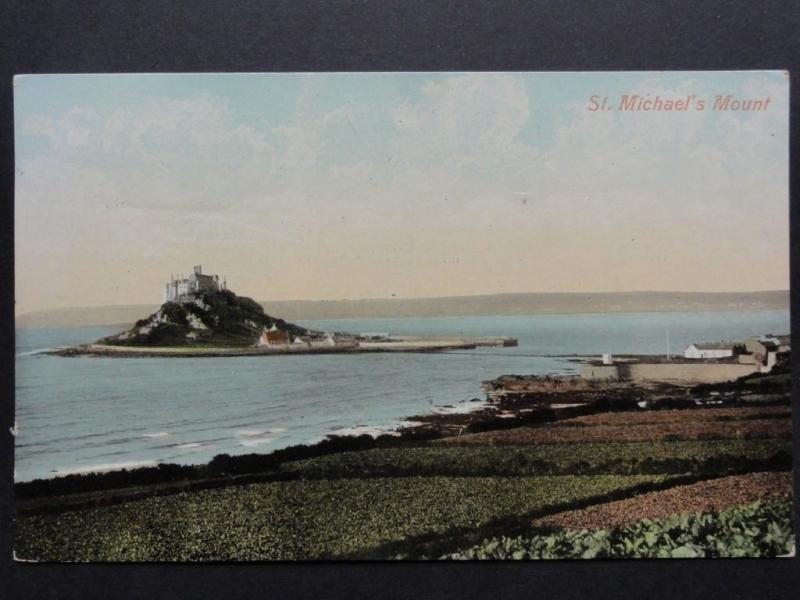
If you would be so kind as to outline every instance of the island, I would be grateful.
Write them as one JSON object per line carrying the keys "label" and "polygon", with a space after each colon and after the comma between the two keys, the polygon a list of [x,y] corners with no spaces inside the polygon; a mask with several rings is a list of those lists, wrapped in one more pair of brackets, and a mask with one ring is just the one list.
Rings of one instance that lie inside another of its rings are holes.
{"label": "island", "polygon": [[473,338],[412,336],[394,336],[387,333],[355,334],[345,332],[317,331],[266,314],[262,306],[251,298],[240,296],[228,289],[226,279],[203,273],[199,264],[187,278],[171,277],[165,288],[164,302],[158,310],[121,333],[102,338],[93,343],[51,350],[49,354],[61,356],[150,357],[211,357],[380,352],[426,352],[473,349],[480,346],[508,347],[517,345],[517,339],[502,336]]}

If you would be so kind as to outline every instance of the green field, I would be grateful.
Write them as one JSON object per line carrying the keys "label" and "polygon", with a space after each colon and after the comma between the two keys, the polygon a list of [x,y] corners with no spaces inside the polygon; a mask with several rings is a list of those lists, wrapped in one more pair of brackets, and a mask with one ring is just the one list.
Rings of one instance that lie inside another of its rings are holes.
{"label": "green field", "polygon": [[384,448],[342,453],[286,463],[282,467],[283,471],[307,478],[382,477],[404,477],[417,475],[472,476],[506,476],[683,473],[716,475],[748,468],[752,470],[768,470],[772,468],[790,468],[791,442],[786,440],[716,440],[712,441],[617,443],[557,444],[521,446],[453,446],[437,445],[401,448]]}
{"label": "green field", "polygon": [[[682,491],[687,483],[726,475],[791,470],[791,441],[783,439],[727,439],[715,440],[508,445],[475,444],[466,446],[429,442],[337,452],[307,459],[264,462],[273,481],[183,492],[85,508],[23,513],[17,520],[15,551],[18,558],[54,561],[221,561],[428,558],[556,558],[688,555],[703,556],[778,554],[789,542],[786,509],[767,507],[677,521],[577,534],[568,531],[542,532],[533,527],[533,519],[625,499],[638,502],[648,490]],[[736,499],[736,491],[720,483],[722,496]],[[685,411],[687,420],[704,413]]]}
{"label": "green field", "polygon": [[500,478],[444,478],[348,479],[267,483],[151,498],[108,507],[26,517],[19,521],[16,550],[18,557],[45,560],[100,561],[285,560],[344,557],[383,558],[398,542],[418,536],[459,534],[459,530],[476,530],[496,520],[527,520],[541,511],[589,499],[601,500],[613,494],[631,493],[665,481],[665,476],[566,476],[558,477]]}
{"label": "green field", "polygon": [[790,554],[794,547],[791,501],[764,504],[758,503],[717,512],[691,513],[654,521],[644,520],[629,526],[612,530],[576,531],[572,530],[513,537],[499,537],[488,539],[472,547],[440,557],[444,559],[465,560],[580,559],[599,558],[687,558],[772,557]]}

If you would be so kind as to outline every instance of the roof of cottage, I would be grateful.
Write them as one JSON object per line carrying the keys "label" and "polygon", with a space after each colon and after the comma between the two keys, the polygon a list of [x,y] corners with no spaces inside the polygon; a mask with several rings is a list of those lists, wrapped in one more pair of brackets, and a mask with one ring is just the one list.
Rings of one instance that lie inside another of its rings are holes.
{"label": "roof of cottage", "polygon": [[698,342],[691,345],[700,350],[733,350],[737,344],[733,342],[725,341],[719,342]]}

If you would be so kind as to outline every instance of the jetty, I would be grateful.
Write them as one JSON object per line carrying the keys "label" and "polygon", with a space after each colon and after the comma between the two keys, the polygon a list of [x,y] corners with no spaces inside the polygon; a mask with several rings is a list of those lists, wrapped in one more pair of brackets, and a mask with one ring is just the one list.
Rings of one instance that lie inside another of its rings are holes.
{"label": "jetty", "polygon": [[470,350],[480,347],[511,347],[519,345],[517,339],[510,337],[458,338],[431,338],[419,336],[397,336],[378,341],[359,341],[356,345],[338,346],[314,346],[295,344],[256,346],[223,347],[187,345],[183,346],[130,346],[95,343],[45,351],[45,354],[68,357],[90,356],[120,358],[145,358],[149,357],[172,358],[270,356],[293,355],[344,354],[375,353],[416,353]]}

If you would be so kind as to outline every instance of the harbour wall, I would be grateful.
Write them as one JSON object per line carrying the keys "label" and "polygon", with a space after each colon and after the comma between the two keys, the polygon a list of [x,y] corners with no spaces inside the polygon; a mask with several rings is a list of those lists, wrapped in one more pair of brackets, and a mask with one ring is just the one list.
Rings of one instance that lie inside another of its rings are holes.
{"label": "harbour wall", "polygon": [[611,365],[585,365],[581,370],[581,377],[585,379],[600,380],[627,379],[633,381],[658,381],[676,383],[716,383],[730,381],[759,371],[759,366],[754,364],[722,363],[624,363]]}

